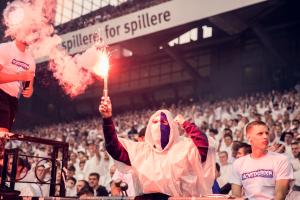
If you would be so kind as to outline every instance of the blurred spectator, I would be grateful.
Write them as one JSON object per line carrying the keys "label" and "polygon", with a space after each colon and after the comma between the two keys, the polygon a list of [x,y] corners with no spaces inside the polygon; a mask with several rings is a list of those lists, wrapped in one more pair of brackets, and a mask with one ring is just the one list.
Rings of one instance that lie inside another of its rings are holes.
{"label": "blurred spectator", "polygon": [[44,164],[43,165],[35,166],[35,174],[36,178],[33,180],[39,183],[35,184],[31,184],[31,186],[34,190],[35,192],[34,196],[38,196],[45,197],[49,196],[49,193],[50,189],[49,184],[44,184],[45,180],[48,180],[45,178],[47,175],[48,174],[48,179],[49,177],[48,171],[49,173],[49,168],[46,168]]}
{"label": "blurred spectator", "polygon": [[[193,101],[184,102],[182,99],[177,104],[173,104],[169,106],[164,105],[164,108],[172,110],[173,114],[184,113],[189,118],[194,120],[202,131],[213,138],[217,147],[220,143],[220,152],[227,151],[227,163],[233,162],[232,157],[238,158],[246,154],[250,153],[249,145],[245,145],[248,141],[244,132],[244,126],[250,120],[260,118],[270,126],[269,135],[270,141],[268,150],[280,153],[289,152],[294,172],[298,171],[300,167],[300,161],[297,154],[300,140],[300,108],[299,104],[300,100],[300,96],[292,91],[286,91],[282,93],[275,91],[267,93],[260,93],[210,102],[206,101],[197,102]],[[100,174],[100,184],[104,186],[109,190],[109,183],[111,180],[110,170],[112,165],[112,159],[106,155],[102,138],[103,134],[98,117],[94,118],[62,123],[41,127],[35,127],[29,130],[22,130],[16,131],[29,135],[56,140],[66,141],[70,143],[70,154],[69,168],[72,164],[75,168],[75,175],[73,174],[77,180],[88,180],[89,173],[95,172]],[[135,129],[142,134],[143,129],[147,124],[148,119],[156,108],[144,108],[146,109],[135,111],[128,110],[128,111],[115,116],[117,132],[119,137],[129,138],[127,134],[133,124],[135,124]],[[21,146],[22,152],[42,156],[48,155],[53,150],[47,146],[23,142],[20,144],[16,144]],[[34,170],[37,163],[37,159],[28,159],[28,161]],[[241,147],[236,150],[236,141],[243,142]],[[29,177],[31,173],[30,171],[26,177],[27,180],[33,181],[34,177]],[[133,140],[142,141],[142,137],[136,135]],[[226,168],[221,162],[221,172]],[[57,174],[57,180],[60,180],[60,174]],[[78,181],[76,185],[80,185],[83,181]],[[224,180],[225,184],[229,180]],[[221,143],[218,142],[222,139]]]}
{"label": "blurred spectator", "polygon": [[82,188],[87,187],[89,187],[89,185],[88,181],[84,180],[79,180],[76,185],[77,196],[78,194]]}
{"label": "blurred spectator", "polygon": [[249,154],[251,154],[252,150],[251,151],[251,146],[249,144],[245,143],[241,143],[238,149],[237,154],[237,158],[239,158]]}
{"label": "blurred spectator", "polygon": [[232,153],[231,158],[233,159],[229,160],[229,163],[233,163],[233,162],[237,157],[238,150],[242,143],[238,141],[233,141],[232,148]]}
{"label": "blurred spectator", "polygon": [[77,195],[79,198],[80,199],[89,199],[89,197],[93,197],[94,196],[93,189],[89,186],[84,186],[77,194]]}
{"label": "blurred spectator", "polygon": [[100,177],[101,176],[97,173],[91,173],[88,178],[89,185],[93,190],[94,196],[108,196],[108,193],[105,187],[101,185],[99,185]]}
{"label": "blurred spectator", "polygon": [[217,180],[219,184],[220,187],[222,187],[226,184],[227,184],[229,179],[228,179],[231,174],[232,166],[228,161],[228,153],[225,151],[221,151],[220,153],[219,151],[220,168],[220,176]]}
{"label": "blurred spectator", "polygon": [[66,196],[69,197],[75,197],[77,196],[76,183],[76,179],[73,177],[67,179],[66,188]]}
{"label": "blurred spectator", "polygon": [[[224,133],[223,140],[221,140],[220,145],[219,151],[222,152],[222,151],[226,151],[229,156],[232,157],[232,148],[233,142],[232,131],[230,129],[226,128],[224,131]],[[232,160],[232,158],[229,159]]]}
{"label": "blurred spectator", "polygon": [[76,168],[75,177],[77,180],[81,180],[85,178],[85,170],[84,172],[85,161],[80,161],[79,166],[79,167],[77,170]]}
{"label": "blurred spectator", "polygon": [[103,172],[104,170],[101,165],[101,157],[99,149],[99,145],[92,143],[91,142],[88,146],[88,154],[89,158],[86,162],[84,170],[85,172],[85,179],[88,179],[89,174],[94,173],[100,173],[100,175],[103,175]]}
{"label": "blurred spectator", "polygon": [[285,146],[285,155],[290,158],[294,158],[293,157],[291,146],[293,140],[293,136],[294,137],[292,132],[283,132],[281,136],[280,140],[284,142]]}
{"label": "blurred spectator", "polygon": [[[21,181],[31,181],[26,178],[25,177],[30,169],[31,168],[27,160],[24,159],[19,157],[17,163],[16,180],[21,179],[23,180]],[[33,196],[35,195],[35,191],[30,183],[24,183],[16,182],[15,185],[15,190],[21,191],[20,196]],[[8,164],[8,174],[10,175],[12,171],[12,159],[9,159]],[[8,177],[8,180],[10,180],[10,177]]]}
{"label": "blurred spectator", "polygon": [[68,167],[67,172],[67,177],[66,178],[68,179],[74,177],[75,175],[76,170],[74,166],[72,165]]}
{"label": "blurred spectator", "polygon": [[299,144],[300,143],[296,142],[292,144],[292,148],[294,148],[293,153],[294,153],[294,157],[291,161],[292,166],[294,171],[299,171],[300,169],[300,157]]}

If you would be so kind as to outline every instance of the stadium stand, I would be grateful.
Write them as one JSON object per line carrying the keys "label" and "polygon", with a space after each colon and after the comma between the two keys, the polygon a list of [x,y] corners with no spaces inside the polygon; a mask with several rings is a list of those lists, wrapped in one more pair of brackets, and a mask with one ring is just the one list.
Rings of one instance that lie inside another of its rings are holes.
{"label": "stadium stand", "polygon": [[[117,133],[120,138],[127,138],[137,142],[143,140],[139,132],[146,127],[150,116],[158,109],[168,109],[175,115],[180,114],[197,125],[200,130],[213,139],[217,151],[216,155],[220,173],[216,178],[223,194],[228,194],[228,178],[231,174],[232,164],[236,159],[240,147],[248,143],[243,128],[251,120],[263,120],[270,128],[270,143],[269,150],[286,155],[291,162],[296,181],[300,181],[300,145],[300,110],[299,55],[300,51],[299,26],[300,18],[298,14],[296,3],[285,1],[268,1],[259,4],[225,13],[186,24],[117,43],[111,46],[111,52],[118,52],[118,56],[112,58],[109,82],[110,96],[114,105],[114,117]],[[21,100],[21,109],[17,117],[13,132],[69,143],[69,159],[66,171],[68,196],[75,197],[79,194],[93,195],[90,186],[95,183],[88,178],[94,167],[97,171],[100,179],[97,184],[105,187],[111,196],[122,196],[118,179],[121,173],[117,171],[112,159],[105,150],[101,118],[99,116],[98,108],[102,90],[102,82],[91,85],[84,94],[74,98],[67,97],[49,69],[49,61],[37,64],[34,95],[29,101]],[[56,34],[61,35],[161,4],[171,0],[130,0],[118,5],[108,5],[64,23],[57,23],[55,27]],[[8,142],[5,148],[21,147],[21,152],[35,156],[49,156],[53,150],[47,146],[25,142]],[[37,159],[29,157],[28,161],[31,165],[31,174],[38,170]],[[208,38],[203,37],[203,26],[212,28],[212,36]],[[50,176],[49,171],[41,169],[41,178],[45,180]],[[45,195],[49,193],[49,188],[43,185],[38,189]],[[188,42],[183,42],[183,34],[188,35]],[[132,53],[128,57],[122,53],[126,50]],[[0,25],[1,39],[5,28]],[[197,33],[195,38],[191,37],[191,30]],[[170,41],[175,41],[173,46],[168,45]],[[59,188],[55,192],[59,196]]]}

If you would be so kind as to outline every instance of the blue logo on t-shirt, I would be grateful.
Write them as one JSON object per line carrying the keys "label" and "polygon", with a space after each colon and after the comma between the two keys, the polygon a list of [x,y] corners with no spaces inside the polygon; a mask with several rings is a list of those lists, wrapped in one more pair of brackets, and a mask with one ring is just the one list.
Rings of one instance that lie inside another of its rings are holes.
{"label": "blue logo on t-shirt", "polygon": [[29,70],[30,67],[29,64],[26,63],[22,61],[19,61],[15,59],[14,58],[11,62],[12,64],[18,66],[16,67],[20,67],[24,69],[25,70]]}
{"label": "blue logo on t-shirt", "polygon": [[257,177],[268,178],[273,178],[273,170],[265,169],[258,169],[260,170],[250,171],[252,172],[247,172],[242,174],[242,180],[244,180]]}

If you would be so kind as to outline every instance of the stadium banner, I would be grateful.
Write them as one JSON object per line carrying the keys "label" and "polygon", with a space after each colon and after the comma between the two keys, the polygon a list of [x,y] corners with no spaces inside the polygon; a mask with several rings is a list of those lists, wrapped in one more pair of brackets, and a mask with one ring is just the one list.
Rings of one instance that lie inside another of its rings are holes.
{"label": "stadium banner", "polygon": [[172,0],[163,3],[116,18],[78,30],[61,35],[62,41],[61,45],[66,49],[69,54],[73,54],[84,51],[96,42],[102,42],[107,45],[116,43],[167,29],[205,18],[236,9],[262,2],[266,0],[183,0]]}

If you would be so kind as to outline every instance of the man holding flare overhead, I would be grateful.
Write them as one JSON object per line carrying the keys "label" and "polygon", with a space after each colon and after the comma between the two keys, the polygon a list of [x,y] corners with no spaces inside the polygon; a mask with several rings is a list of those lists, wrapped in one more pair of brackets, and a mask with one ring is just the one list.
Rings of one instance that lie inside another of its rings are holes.
{"label": "man holding flare overhead", "polygon": [[[204,133],[200,132],[194,124],[187,121],[180,115],[173,119],[172,114],[167,110],[159,110],[151,116],[146,129],[145,138],[145,142],[136,142],[125,139],[118,139],[112,117],[112,105],[109,97],[102,97],[99,110],[103,118],[103,128],[105,140],[105,145],[108,152],[115,160],[120,170],[125,171],[130,171],[136,180],[135,188],[138,194],[144,195],[149,199],[165,199],[171,196],[198,196],[211,193],[211,189],[213,184],[214,179],[215,167],[214,150],[209,144],[209,139]],[[180,136],[178,126],[182,127],[186,132],[189,137]]]}

